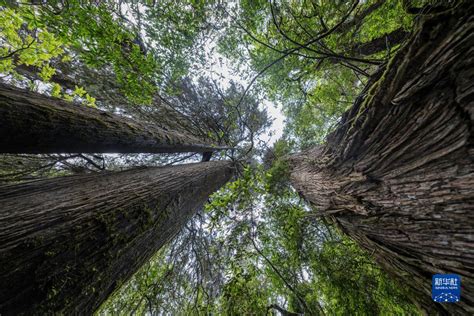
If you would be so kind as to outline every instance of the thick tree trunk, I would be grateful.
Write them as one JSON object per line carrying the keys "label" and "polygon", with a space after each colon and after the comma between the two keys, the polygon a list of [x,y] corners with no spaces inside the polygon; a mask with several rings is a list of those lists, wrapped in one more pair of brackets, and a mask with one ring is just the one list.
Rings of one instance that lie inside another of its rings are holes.
{"label": "thick tree trunk", "polygon": [[203,205],[209,195],[230,179],[233,170],[231,162],[214,161],[169,167],[143,168],[120,172],[96,175],[74,176],[0,187],[0,314],[7,315],[22,313],[30,314],[61,313],[66,315],[79,314],[90,315],[117,288],[170,239],[174,236],[199,207]]}
{"label": "thick tree trunk", "polygon": [[88,107],[75,105],[65,101],[20,89],[0,83],[0,153],[136,153],[211,152],[220,148],[203,143],[195,137],[174,131],[167,130],[154,126],[142,124],[130,119]]}
{"label": "thick tree trunk", "polygon": [[[391,61],[384,72],[380,71],[368,91],[360,97],[350,111],[345,114],[338,129],[328,137],[327,144],[290,157],[292,183],[315,207],[316,215],[327,217],[368,251],[385,269],[418,294],[418,303],[425,311],[474,315],[474,164],[473,160],[474,78],[474,28],[473,1],[465,1],[452,10],[425,18],[409,41]],[[456,273],[462,277],[461,301],[454,304],[439,304],[431,301],[431,276],[437,273]]]}

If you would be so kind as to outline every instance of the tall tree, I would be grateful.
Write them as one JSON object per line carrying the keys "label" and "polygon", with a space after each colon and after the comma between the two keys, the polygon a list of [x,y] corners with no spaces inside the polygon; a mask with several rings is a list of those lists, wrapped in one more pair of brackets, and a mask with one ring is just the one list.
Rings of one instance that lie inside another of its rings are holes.
{"label": "tall tree", "polygon": [[[292,184],[316,207],[317,214],[329,219],[376,257],[383,267],[420,295],[419,303],[424,309],[472,315],[474,303],[474,211],[474,165],[472,157],[473,147],[473,51],[474,40],[473,3],[465,0],[455,8],[425,18],[409,41],[391,61],[388,67],[371,78],[372,84],[343,117],[338,129],[328,137],[327,145],[313,148],[290,158]],[[455,304],[434,304],[430,297],[432,275],[438,273],[457,273],[462,277],[463,289],[461,301]]]}
{"label": "tall tree", "polygon": [[171,167],[143,168],[102,175],[73,176],[0,187],[0,280],[0,312],[6,315],[24,313],[60,312],[67,314],[90,314],[117,288],[125,281],[159,249],[174,236],[192,215],[206,200],[211,193],[228,181],[233,173],[232,164],[224,160]]}
{"label": "tall tree", "polygon": [[131,119],[83,106],[76,106],[69,102],[20,89],[0,83],[0,153],[64,153],[68,152],[87,153],[138,153],[195,152],[211,152],[219,148],[201,142],[195,137],[149,125],[141,124]]}

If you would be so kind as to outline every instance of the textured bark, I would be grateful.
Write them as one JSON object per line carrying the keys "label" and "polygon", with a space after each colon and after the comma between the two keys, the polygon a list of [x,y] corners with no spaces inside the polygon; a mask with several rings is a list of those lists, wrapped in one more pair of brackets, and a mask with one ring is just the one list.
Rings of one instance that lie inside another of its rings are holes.
{"label": "textured bark", "polygon": [[0,153],[145,153],[200,152],[207,152],[216,150],[221,148],[205,144],[195,137],[182,133],[140,123],[127,118],[84,106],[75,105],[65,101],[20,89],[0,83]]}
{"label": "textured bark", "polygon": [[1,315],[60,313],[67,315],[78,314],[90,315],[117,288],[170,239],[174,236],[199,207],[205,202],[209,195],[230,179],[233,170],[231,162],[213,161],[171,167],[143,168],[120,172],[96,175],[74,176],[0,187],[0,311]]}
{"label": "textured bark", "polygon": [[[431,313],[474,314],[474,171],[473,152],[474,86],[474,30],[473,1],[463,1],[456,8],[443,13],[424,18],[417,27],[414,34],[391,61],[386,69],[377,73],[370,88],[361,95],[354,105],[344,116],[338,129],[327,138],[327,144],[290,157],[291,181],[298,191],[315,206],[315,215],[327,217],[368,251],[390,273],[399,279],[403,287],[411,288],[420,307]],[[431,276],[437,273],[458,273],[462,279],[461,302],[453,304],[439,304],[431,301]]]}

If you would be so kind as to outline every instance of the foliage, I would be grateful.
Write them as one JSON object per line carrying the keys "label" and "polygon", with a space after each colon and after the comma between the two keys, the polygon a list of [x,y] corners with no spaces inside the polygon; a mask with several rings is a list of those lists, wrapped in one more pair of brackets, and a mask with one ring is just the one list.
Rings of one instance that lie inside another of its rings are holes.
{"label": "foliage", "polygon": [[0,49],[1,58],[0,67],[2,73],[10,73],[14,71],[14,58],[19,64],[23,64],[27,66],[35,66],[41,69],[40,72],[43,79],[47,82],[55,72],[54,68],[50,67],[49,62],[52,58],[57,58],[64,54],[63,46],[65,43],[51,33],[46,30],[41,30],[37,29],[34,11],[23,8],[16,11],[9,8],[3,8],[0,12],[1,37],[2,45]]}
{"label": "foliage", "polygon": [[[0,32],[0,40],[3,44],[0,50],[0,72],[6,75],[10,75],[15,79],[19,80],[23,79],[22,75],[17,71],[19,67],[32,67],[37,70],[38,79],[47,84],[56,73],[56,69],[51,65],[56,61],[60,60],[64,61],[68,61],[70,57],[66,52],[69,47],[70,43],[66,38],[61,38],[50,31],[40,23],[36,11],[27,5],[14,10],[10,8],[3,8],[0,12],[0,25],[2,25]],[[76,87],[76,91],[68,92],[61,93],[62,87],[54,82],[51,87],[51,96],[60,97],[72,101],[76,95],[79,101],[84,100],[84,104],[95,107],[95,99],[88,94],[83,88]],[[37,84],[31,85],[35,88]]]}
{"label": "foliage", "polygon": [[144,55],[139,46],[133,42],[137,35],[116,20],[106,4],[93,5],[78,1],[68,1],[68,6],[54,9],[62,11],[58,16],[55,12],[44,7],[40,9],[42,25],[52,28],[59,37],[65,40],[70,40],[73,50],[79,53],[80,59],[88,66],[96,68],[111,67],[114,73],[123,93],[129,98],[137,102],[150,103],[152,94],[157,90],[153,83],[155,70],[158,65],[152,54]]}
{"label": "foliage", "polygon": [[268,150],[264,159],[264,163],[267,167],[267,170],[265,174],[265,189],[269,192],[278,195],[281,191],[286,189],[289,184],[289,169],[288,156],[291,150],[289,143],[283,140],[277,140],[273,146],[273,149]]}
{"label": "foliage", "polygon": [[[288,120],[286,134],[288,138],[298,142],[300,148],[305,148],[323,141],[328,132],[332,130],[343,112],[350,106],[366,82],[368,76],[392,54],[399,46],[399,41],[383,40],[386,35],[396,30],[405,31],[411,27],[412,18],[403,11],[400,1],[371,0],[362,2],[356,1],[253,1],[241,0],[234,7],[225,9],[233,22],[220,39],[219,46],[220,52],[240,65],[247,64],[247,69],[240,67],[241,71],[257,79],[256,85],[265,91],[272,100],[281,102],[284,106],[284,112]],[[364,45],[376,39],[382,39],[381,44],[372,45],[372,51],[364,52]]]}
{"label": "foliage", "polygon": [[[54,74],[53,67],[45,62],[52,62],[65,74],[84,68],[96,69],[95,73],[104,73],[102,80],[108,77],[111,71],[113,78],[109,84],[115,87],[133,103],[150,104],[159,88],[167,87],[164,82],[176,80],[185,74],[194,57],[199,59],[199,54],[191,53],[192,48],[206,32],[207,11],[213,2],[193,1],[166,2],[150,5],[140,4],[135,1],[102,1],[92,2],[75,0],[46,2],[35,5],[14,2],[8,7],[2,9],[2,25],[7,26],[1,31],[5,42],[9,43],[9,48],[2,48],[6,53],[2,59],[1,72],[13,71],[15,63],[39,67],[38,72],[40,80],[49,81]],[[87,85],[94,85],[93,80],[85,79]],[[15,59],[9,57],[13,52],[20,57]],[[61,58],[51,59],[65,53]],[[68,63],[74,57],[74,63]],[[19,30],[26,24],[26,29]],[[88,75],[93,74],[88,70]]]}

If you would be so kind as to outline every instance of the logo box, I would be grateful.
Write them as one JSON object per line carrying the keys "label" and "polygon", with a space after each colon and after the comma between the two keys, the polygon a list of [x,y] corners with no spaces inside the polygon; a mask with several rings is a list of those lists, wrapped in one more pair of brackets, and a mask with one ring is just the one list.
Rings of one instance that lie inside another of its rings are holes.
{"label": "logo box", "polygon": [[455,274],[435,274],[432,278],[432,297],[433,301],[441,303],[454,303],[460,301],[461,295],[461,279],[459,275]]}

